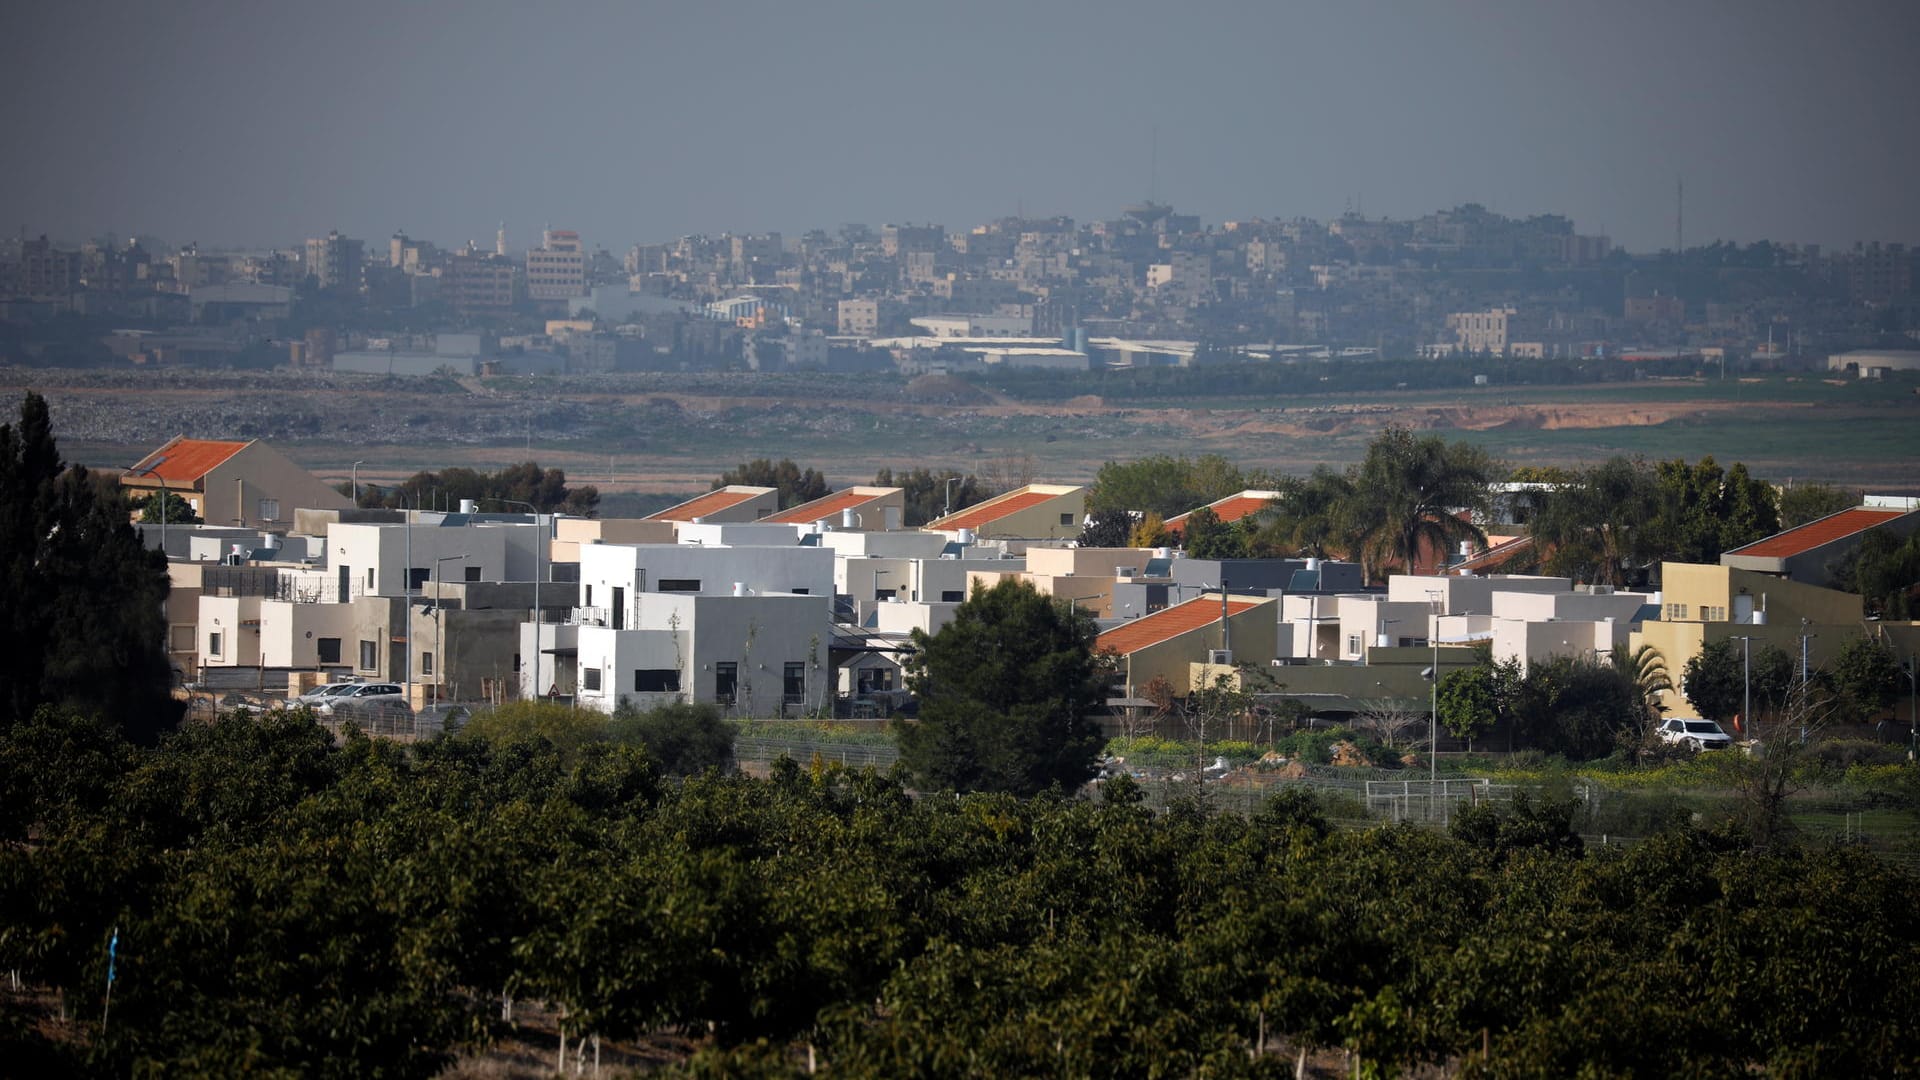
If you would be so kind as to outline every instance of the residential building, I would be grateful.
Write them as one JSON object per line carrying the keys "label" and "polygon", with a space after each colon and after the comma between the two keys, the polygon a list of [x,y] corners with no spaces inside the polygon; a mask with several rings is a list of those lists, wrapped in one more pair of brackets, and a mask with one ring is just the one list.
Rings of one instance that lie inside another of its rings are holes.
{"label": "residential building", "polygon": [[363,241],[343,237],[336,229],[323,238],[310,238],[305,243],[306,274],[316,280],[321,288],[334,290],[359,291],[362,281]]}
{"label": "residential building", "polygon": [[1203,596],[1140,618],[1127,621],[1099,635],[1095,647],[1096,652],[1115,656],[1120,667],[1121,698],[1145,699],[1149,685],[1162,679],[1176,697],[1186,697],[1195,687],[1195,667],[1227,669],[1238,662],[1265,666],[1276,654],[1277,623],[1274,600],[1268,597],[1225,594],[1218,596]]}
{"label": "residential building", "polygon": [[1862,506],[1849,508],[1721,554],[1720,565],[1783,577],[1799,583],[1831,587],[1840,584],[1838,571],[1869,533],[1883,530],[1902,537],[1920,527],[1920,511]]}
{"label": "residential building", "polygon": [[876,487],[855,485],[761,519],[768,524],[788,524],[798,526],[804,531],[821,522],[841,530],[893,531],[902,528],[905,505],[903,489],[896,487]]}
{"label": "residential building", "polygon": [[189,439],[181,435],[149,454],[121,476],[121,485],[131,494],[148,495],[164,489],[183,498],[203,520],[211,524],[231,524],[249,528],[290,526],[297,508],[350,509],[350,500],[264,443]]}
{"label": "residential building", "polygon": [[761,520],[777,512],[779,508],[779,496],[776,488],[741,485],[727,485],[647,516],[646,520],[694,523],[705,522],[749,522]]}
{"label": "residential building", "polygon": [[542,246],[526,252],[526,291],[529,299],[541,302],[562,302],[587,295],[585,249],[576,231],[547,229],[543,234]]}
{"label": "residential building", "polygon": [[983,538],[1037,540],[1067,540],[1079,536],[1085,514],[1085,487],[1042,484],[1029,484],[932,522],[925,526],[926,530],[961,534]]}

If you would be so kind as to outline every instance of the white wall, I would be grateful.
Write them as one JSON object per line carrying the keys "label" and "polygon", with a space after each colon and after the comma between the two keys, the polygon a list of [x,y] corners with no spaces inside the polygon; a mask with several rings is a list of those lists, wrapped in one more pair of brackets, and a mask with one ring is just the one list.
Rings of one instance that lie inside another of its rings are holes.
{"label": "white wall", "polygon": [[[726,708],[730,715],[761,717],[779,715],[782,705],[786,664],[800,662],[805,679],[804,702],[787,706],[789,712],[810,710],[831,697],[829,596],[777,595],[739,597],[643,594],[637,610],[638,625],[627,629],[578,627],[578,670],[596,668],[602,673],[599,691],[578,690],[578,700],[584,706],[611,712],[623,696],[643,708],[669,699],[714,702],[718,664],[738,664],[736,701]],[[638,669],[680,669],[680,694],[652,697],[634,692],[634,672]]]}
{"label": "white wall", "polygon": [[[432,578],[437,559],[463,553],[467,558],[439,565],[442,580],[463,581],[465,566],[479,566],[482,581],[532,580],[531,544],[535,535],[531,526],[522,527],[516,539],[526,544],[526,574],[516,579],[507,578],[507,538],[514,528],[495,526],[445,526],[415,522],[410,531],[404,524],[336,523],[330,526],[326,549],[328,567],[337,581],[339,566],[351,568],[351,595],[370,593],[387,596],[405,595],[409,542],[412,566]],[[373,570],[371,589],[367,571]]]}
{"label": "white wall", "polygon": [[356,612],[350,603],[296,603],[288,601],[266,600],[259,605],[261,662],[267,667],[319,669],[318,641],[323,637],[340,640],[339,665],[352,669],[359,662]]}

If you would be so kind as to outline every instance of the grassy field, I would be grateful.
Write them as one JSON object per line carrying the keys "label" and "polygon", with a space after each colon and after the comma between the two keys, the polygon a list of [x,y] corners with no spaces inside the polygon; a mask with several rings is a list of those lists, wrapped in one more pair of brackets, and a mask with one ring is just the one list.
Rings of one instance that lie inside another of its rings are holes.
{"label": "grassy field", "polygon": [[262,437],[328,479],[345,479],[356,460],[363,480],[389,483],[424,468],[493,467],[531,457],[609,492],[687,492],[704,488],[721,470],[754,457],[786,457],[823,470],[836,485],[868,482],[879,468],[948,467],[979,473],[1030,459],[1036,477],[1069,482],[1088,481],[1104,462],[1158,454],[1219,453],[1247,467],[1296,472],[1356,462],[1383,425],[1397,423],[1477,443],[1509,463],[1579,465],[1617,454],[1743,462],[1767,479],[1837,482],[1885,491],[1916,491],[1914,464],[1920,461],[1920,387],[1913,377],[1883,383],[1777,374],[1745,379],[1661,379],[1561,386],[1521,385],[1330,394],[1304,383],[1301,393],[1106,400],[1090,395],[1026,401],[983,383],[942,398],[899,376],[688,374],[488,381],[182,372],[98,374],[4,368],[0,386],[34,387],[49,396],[63,450],[80,463],[120,467],[175,433],[210,438]]}

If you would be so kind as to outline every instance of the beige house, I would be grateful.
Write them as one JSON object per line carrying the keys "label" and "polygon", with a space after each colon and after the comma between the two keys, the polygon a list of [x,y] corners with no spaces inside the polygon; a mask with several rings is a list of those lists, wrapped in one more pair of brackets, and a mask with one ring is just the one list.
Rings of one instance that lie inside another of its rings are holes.
{"label": "beige house", "polygon": [[982,539],[1066,540],[1080,535],[1085,511],[1085,488],[1076,486],[1029,484],[931,522],[925,528],[931,531],[957,533],[964,530]]}
{"label": "beige house", "polygon": [[892,531],[900,529],[904,520],[905,505],[904,490],[898,487],[853,486],[761,519],[765,522],[805,526],[824,521],[836,529],[857,529],[863,531]]}
{"label": "beige house", "polygon": [[284,530],[293,524],[297,508],[344,510],[352,507],[351,500],[264,443],[200,440],[177,437],[151,453],[121,476],[121,485],[132,495],[150,495],[163,489],[182,497],[207,524]]}
{"label": "beige house", "polygon": [[1678,687],[1686,665],[1707,643],[1748,636],[1752,650],[1772,645],[1798,658],[1804,641],[1809,668],[1827,665],[1852,639],[1866,632],[1862,598],[1855,594],[1788,581],[1765,573],[1720,565],[1667,563],[1662,565],[1662,605],[1659,620],[1646,620],[1630,638],[1630,649],[1649,644],[1659,651],[1676,688],[1662,694],[1658,703],[1675,716],[1697,715]]}
{"label": "beige house", "polygon": [[1126,699],[1145,698],[1147,686],[1157,678],[1165,679],[1177,697],[1191,694],[1196,665],[1229,666],[1237,662],[1266,665],[1276,656],[1277,628],[1276,601],[1266,596],[1206,595],[1124,623],[1099,635],[1094,651],[1114,656],[1120,664]]}
{"label": "beige house", "polygon": [[646,520],[688,523],[699,522],[730,523],[758,521],[776,513],[780,506],[776,488],[741,485],[727,485],[648,516]]}
{"label": "beige house", "polygon": [[655,519],[612,519],[555,517],[555,531],[546,558],[549,565],[579,564],[581,547],[599,544],[670,544],[675,542],[674,522]]}
{"label": "beige house", "polygon": [[1025,568],[974,570],[969,572],[968,593],[977,587],[991,588],[1002,580],[1013,579],[1028,583],[1043,594],[1072,601],[1099,617],[1138,617],[1146,612],[1125,610],[1116,612],[1113,607],[1113,588],[1117,580],[1130,579],[1142,572],[1153,555],[1153,549],[1054,547],[1029,547],[1024,556]]}

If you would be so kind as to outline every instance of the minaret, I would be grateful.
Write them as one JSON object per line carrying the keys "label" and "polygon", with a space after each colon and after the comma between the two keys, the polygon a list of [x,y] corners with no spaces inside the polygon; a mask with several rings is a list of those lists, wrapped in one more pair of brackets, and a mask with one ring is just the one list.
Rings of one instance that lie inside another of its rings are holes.
{"label": "minaret", "polygon": [[501,222],[496,235],[496,245],[495,254],[503,257],[507,255],[507,236],[504,222]]}

